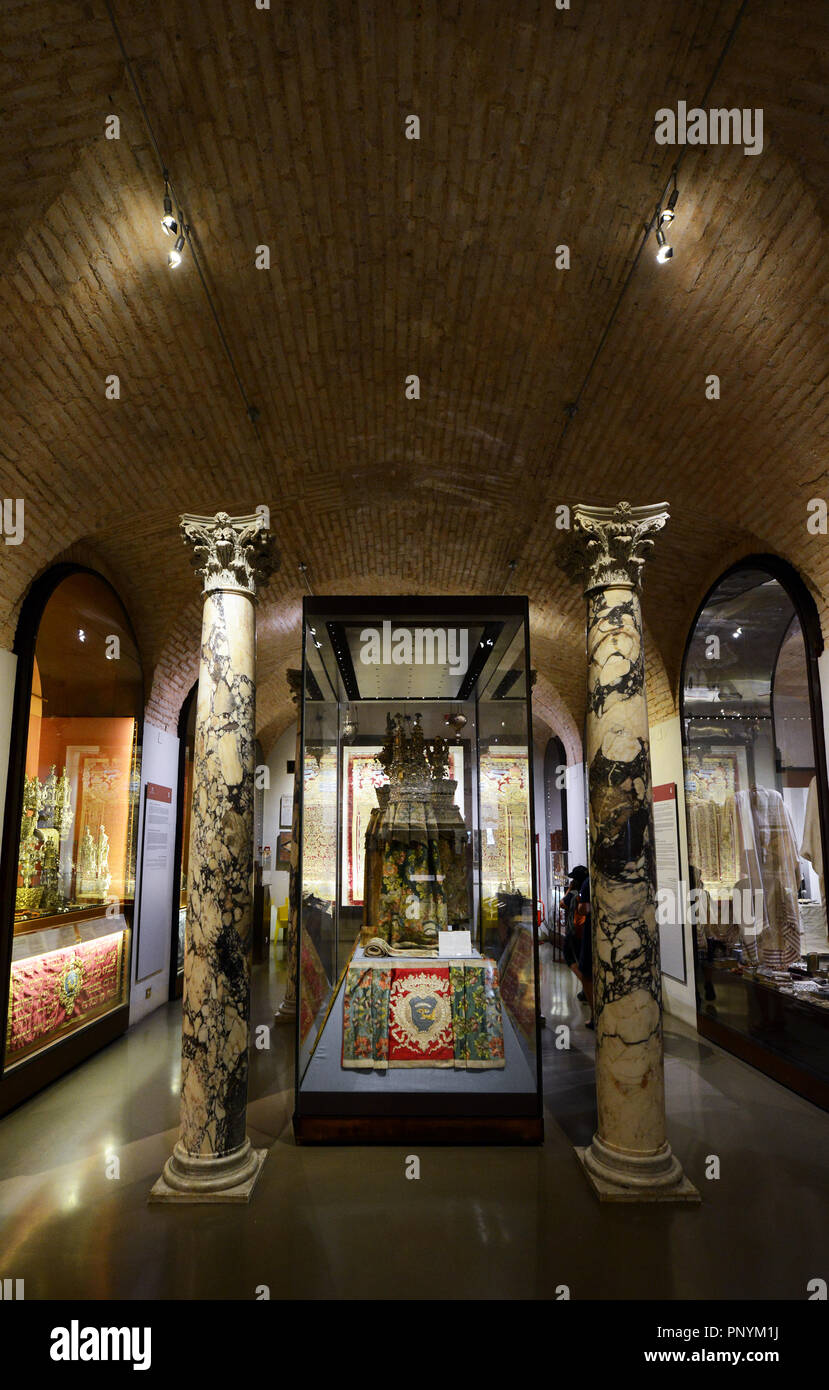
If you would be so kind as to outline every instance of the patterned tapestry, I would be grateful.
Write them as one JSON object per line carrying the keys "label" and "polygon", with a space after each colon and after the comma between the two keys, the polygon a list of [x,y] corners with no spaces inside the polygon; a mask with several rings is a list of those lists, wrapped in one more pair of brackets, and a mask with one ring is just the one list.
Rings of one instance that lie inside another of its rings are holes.
{"label": "patterned tapestry", "polygon": [[528,755],[525,747],[493,746],[481,754],[479,776],[480,782],[482,868],[483,891],[485,897],[493,897],[501,887],[517,890],[527,897],[532,897],[532,849],[530,835],[530,789]]}
{"label": "patterned tapestry", "polygon": [[[126,819],[128,803],[129,762],[113,750],[105,755],[90,755],[82,750],[78,764],[80,791],[79,808],[75,824],[76,899],[98,901],[106,897],[111,887],[113,895],[119,898],[124,889],[124,864],[126,849]],[[102,828],[105,833],[103,864],[85,854],[85,845],[95,846],[100,857],[100,839]]]}
{"label": "patterned tapestry", "polygon": [[321,959],[312,939],[307,932],[303,932],[301,949],[300,1002],[300,1041],[304,1042],[310,1032],[329,991],[330,986]]}
{"label": "patterned tapestry", "polygon": [[535,971],[532,933],[516,926],[500,960],[502,981],[501,992],[503,1004],[528,1042],[535,1044],[536,1023]]}
{"label": "patterned tapestry", "polygon": [[737,754],[723,750],[689,757],[685,779],[689,827],[689,862],[698,869],[705,887],[716,898],[729,895],[740,874],[738,854],[738,833],[735,797],[741,786],[740,766]]}
{"label": "patterned tapestry", "polygon": [[336,890],[337,826],[337,762],[335,750],[325,750],[319,760],[307,756],[304,765],[302,848],[302,880],[304,893],[313,895],[325,901],[333,901]]}
{"label": "patterned tapestry", "polygon": [[[365,839],[371,813],[377,806],[376,788],[387,785],[388,779],[377,758],[382,749],[381,744],[374,746],[346,746],[343,751],[344,816],[342,846],[343,906],[362,907],[364,902]],[[455,801],[464,817],[463,783],[463,748],[451,747],[449,754],[450,777],[458,783]]]}
{"label": "patterned tapestry", "polygon": [[383,859],[380,897],[380,917],[385,926],[381,932],[395,947],[436,948],[439,931],[446,929],[448,918],[445,896],[437,890],[437,878],[441,870],[438,839],[432,839],[427,843],[395,844],[387,847]]}
{"label": "patterned tapestry", "polygon": [[351,964],[346,973],[344,1005],[342,1067],[371,1069],[437,1067],[481,1070],[504,1067],[503,1027],[497,966],[493,960],[450,960],[437,964],[422,962],[410,966],[390,967],[386,961]]}
{"label": "patterned tapestry", "polygon": [[6,1038],[7,1056],[11,1061],[37,1048],[114,1007],[122,999],[125,959],[124,932],[119,933],[12,963]]}

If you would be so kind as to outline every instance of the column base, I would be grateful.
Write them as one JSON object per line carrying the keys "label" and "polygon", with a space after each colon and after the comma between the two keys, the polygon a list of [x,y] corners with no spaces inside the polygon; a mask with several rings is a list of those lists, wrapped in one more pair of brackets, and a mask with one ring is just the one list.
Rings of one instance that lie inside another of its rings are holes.
{"label": "column base", "polygon": [[681,1165],[666,1142],[662,1149],[652,1155],[644,1155],[616,1149],[594,1135],[591,1145],[585,1148],[576,1148],[575,1152],[593,1189],[600,1201],[635,1202],[697,1202],[701,1200],[700,1193],[685,1175]]}
{"label": "column base", "polygon": [[274,1022],[278,1024],[295,1022],[297,1014],[297,1003],[296,999],[290,1000],[286,998],[282,1002],[276,1011],[274,1017]]}
{"label": "column base", "polygon": [[147,1200],[151,1203],[248,1203],[264,1162],[267,1150],[253,1148],[248,1137],[240,1148],[225,1156],[193,1156],[188,1154],[179,1140],[165,1165],[161,1176],[153,1186]]}

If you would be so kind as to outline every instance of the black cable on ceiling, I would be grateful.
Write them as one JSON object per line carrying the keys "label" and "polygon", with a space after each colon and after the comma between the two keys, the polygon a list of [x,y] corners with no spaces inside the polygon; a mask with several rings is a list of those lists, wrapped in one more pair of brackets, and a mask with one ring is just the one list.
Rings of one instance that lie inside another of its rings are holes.
{"label": "black cable on ceiling", "polygon": [[[678,175],[688,148],[687,144],[682,146],[650,219],[644,228],[640,242],[599,340],[575,398],[564,406],[565,418],[551,455],[544,465],[548,468],[557,458],[569,428],[580,407],[581,401],[608,338],[645,247],[657,221],[660,208],[671,185],[676,187]],[[704,108],[732,44],[749,1],[742,0],[700,102],[700,107]]]}
{"label": "black cable on ceiling", "polygon": [[[246,414],[260,439],[257,423],[260,413],[257,407],[249,401],[215,303],[206,280],[198,253],[192,237],[190,225],[184,222],[181,229],[185,237],[221,343],[245,407]],[[159,144],[115,15],[111,0],[104,0],[114,33],[148,133],[157,158],[161,175],[172,196],[177,210],[184,209],[184,203],[177,195]]]}

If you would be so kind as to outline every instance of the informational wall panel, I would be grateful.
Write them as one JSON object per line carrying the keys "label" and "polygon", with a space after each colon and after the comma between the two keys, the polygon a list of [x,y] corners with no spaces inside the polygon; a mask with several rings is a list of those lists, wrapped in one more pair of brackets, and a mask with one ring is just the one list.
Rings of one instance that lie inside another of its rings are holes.
{"label": "informational wall panel", "polygon": [[164,968],[172,908],[172,892],[171,879],[174,847],[175,811],[172,788],[149,781],[144,788],[145,798],[142,835],[140,893],[138,917],[138,944],[136,978],[140,982]]}
{"label": "informational wall panel", "polygon": [[659,928],[661,967],[662,973],[684,984],[686,980],[682,886],[680,882],[680,862],[676,783],[672,782],[653,787],[653,811],[657,888],[660,894],[660,920]]}

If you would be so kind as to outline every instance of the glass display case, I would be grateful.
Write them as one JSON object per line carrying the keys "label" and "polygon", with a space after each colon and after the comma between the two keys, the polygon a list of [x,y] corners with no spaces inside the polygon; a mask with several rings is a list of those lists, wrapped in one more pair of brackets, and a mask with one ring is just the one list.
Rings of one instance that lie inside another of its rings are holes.
{"label": "glass display case", "polygon": [[[737,1049],[759,1066],[777,1062],[772,1074],[803,1090],[792,1068],[797,1068],[824,1086],[823,1104],[829,1102],[829,955],[822,847],[825,778],[821,728],[815,721],[817,683],[810,675],[811,654],[798,608],[782,579],[762,565],[746,564],[729,573],[715,586],[698,617],[687,648],[683,684],[689,916],[695,939],[697,1003],[701,1030],[727,1046],[742,1038],[754,1050]],[[819,1100],[816,1088],[805,1090]]]}
{"label": "glass display case", "polygon": [[295,1132],[301,1141],[367,1142],[422,1137],[468,1142],[536,1142],[542,1138],[539,1051],[538,969],[527,606],[525,598],[305,598],[304,605],[301,809],[299,823],[299,991]]}
{"label": "glass display case", "polygon": [[11,917],[3,941],[8,996],[3,1063],[4,1077],[80,1031],[122,1008],[125,1022],[128,1002],[130,940],[134,891],[143,681],[137,649],[123,608],[108,584],[91,572],[75,571],[53,586],[30,635],[29,653],[20,656],[18,702],[21,716],[15,723],[20,778],[10,779],[5,846],[8,853],[5,894]]}

